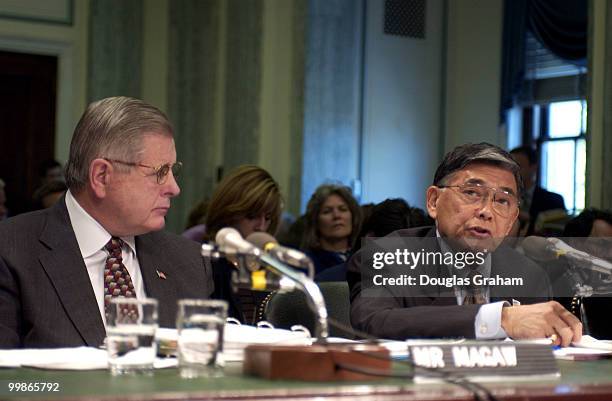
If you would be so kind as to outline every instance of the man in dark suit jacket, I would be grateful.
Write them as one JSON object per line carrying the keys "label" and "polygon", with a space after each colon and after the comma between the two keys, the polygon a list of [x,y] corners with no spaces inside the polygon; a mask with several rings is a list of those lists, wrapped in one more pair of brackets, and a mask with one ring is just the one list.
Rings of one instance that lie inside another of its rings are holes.
{"label": "man in dark suit jacket", "polygon": [[535,230],[535,224],[540,213],[551,210],[565,210],[564,198],[559,194],[546,190],[537,184],[538,159],[536,150],[528,146],[523,146],[513,149],[510,153],[519,166],[524,188],[521,204],[522,218],[528,220],[528,227],[526,231],[526,235],[532,235]]}
{"label": "man in dark suit jacket", "polygon": [[[381,337],[402,339],[413,337],[522,338],[540,338],[553,336],[556,342],[565,345],[580,338],[582,329],[579,321],[557,302],[536,302],[551,297],[546,274],[514,251],[500,244],[508,234],[518,214],[521,181],[517,165],[507,152],[494,145],[482,143],[459,146],[447,154],[436,172],[433,183],[426,192],[428,214],[436,221],[435,229],[430,227],[398,231],[385,238],[390,240],[412,236],[419,238],[411,243],[412,252],[431,249],[453,253],[468,251],[488,255],[480,265],[473,263],[470,267],[484,276],[523,277],[526,283],[520,292],[516,288],[506,287],[488,288],[477,297],[473,288],[434,286],[424,287],[388,285],[372,285],[373,266],[368,259],[373,255],[360,252],[349,263],[348,278],[351,289],[351,322],[357,328]],[[419,266],[428,277],[444,277],[455,276],[456,266]],[[424,246],[426,238],[435,244]]]}
{"label": "man in dark suit jacket", "polygon": [[105,283],[110,255],[105,246],[113,239],[121,245],[122,265],[131,283],[124,295],[158,298],[160,326],[174,326],[177,300],[183,298],[207,298],[212,292],[211,266],[201,258],[198,244],[161,230],[172,198],[181,192],[175,180],[178,168],[171,124],[161,111],[137,99],[120,97],[104,99],[91,104],[79,122],[72,139],[66,175],[69,192],[52,208],[14,217],[0,224],[0,348],[81,346],[100,346],[105,338],[105,302],[117,294],[109,292]]}

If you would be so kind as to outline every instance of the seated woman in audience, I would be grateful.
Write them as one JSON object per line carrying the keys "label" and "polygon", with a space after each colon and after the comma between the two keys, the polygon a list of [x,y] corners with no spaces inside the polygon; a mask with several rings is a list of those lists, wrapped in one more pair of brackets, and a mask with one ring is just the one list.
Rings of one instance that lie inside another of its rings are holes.
{"label": "seated woman in audience", "polygon": [[[206,226],[205,240],[214,241],[217,232],[225,227],[232,227],[238,230],[244,239],[253,232],[262,231],[274,235],[279,222],[282,206],[282,200],[278,184],[267,171],[259,167],[251,165],[244,165],[232,170],[220,183],[211,197],[205,222]],[[255,293],[247,290],[236,293],[231,289],[231,280],[232,272],[237,270],[237,266],[225,259],[213,260],[213,275],[215,286],[212,298],[227,300],[229,304],[228,315],[246,323],[253,323],[255,308],[259,301],[265,297],[266,293]]]}
{"label": "seated woman in audience", "polygon": [[312,260],[315,266],[315,275],[326,269],[345,262],[350,255],[350,251],[359,233],[361,218],[361,212],[358,204],[347,187],[335,185],[320,185],[308,202],[305,218],[305,229],[302,241],[302,248]]}
{"label": "seated woman in audience", "polygon": [[[362,247],[362,239],[366,237],[383,237],[397,230],[432,225],[435,223],[423,210],[416,207],[412,207],[404,200],[400,198],[388,199],[380,203],[373,206],[368,217],[363,221],[360,232],[351,251],[352,254],[356,253]],[[314,278],[319,282],[328,281],[346,281],[346,264],[342,264],[326,270]]]}

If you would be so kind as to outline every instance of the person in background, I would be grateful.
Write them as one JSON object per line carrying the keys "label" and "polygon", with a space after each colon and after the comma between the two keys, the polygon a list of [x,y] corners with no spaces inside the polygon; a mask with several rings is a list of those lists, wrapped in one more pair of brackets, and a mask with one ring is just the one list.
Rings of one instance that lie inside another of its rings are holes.
{"label": "person in background", "polygon": [[48,208],[52,206],[64,195],[68,188],[63,180],[54,180],[46,183],[36,190],[33,196],[33,210],[38,210]]}
{"label": "person in background", "polygon": [[[383,237],[396,230],[414,227],[420,227],[433,224],[433,220],[428,217],[423,210],[415,207],[411,207],[404,199],[397,198],[395,199],[388,199],[372,207],[367,218],[364,220],[359,234],[351,252],[353,254],[360,250],[365,237],[372,237],[376,238]],[[325,270],[315,277],[315,280],[319,282],[330,281],[346,281],[346,263],[343,263]]]}
{"label": "person in background", "polygon": [[206,230],[206,226],[204,222],[208,208],[209,202],[209,198],[204,198],[193,207],[188,215],[188,219],[185,231],[181,235],[199,243],[203,242]]}
{"label": "person in background", "polygon": [[6,185],[4,181],[0,178],[0,221],[6,219],[8,215],[8,210],[6,206],[6,193],[5,189]]}
{"label": "person in background", "polygon": [[19,215],[0,223],[0,348],[100,347],[106,338],[105,323],[110,300],[115,297],[155,298],[159,301],[158,318],[160,327],[174,327],[176,321],[177,301],[184,298],[207,298],[212,292],[211,266],[202,258],[198,244],[163,230],[171,201],[180,191],[176,178],[181,164],[177,161],[172,127],[166,116],[158,109],[140,100],[126,97],[111,97],[90,104],[76,126],[71,142],[66,172],[67,194],[50,208]]}
{"label": "person in background", "polygon": [[[206,232],[203,239],[213,242],[218,231],[225,227],[232,227],[239,231],[244,239],[254,232],[266,232],[274,236],[279,223],[282,207],[282,198],[278,184],[268,172],[260,167],[252,165],[244,165],[236,168],[223,178],[213,193],[208,208],[208,212],[205,220]],[[231,281],[232,273],[238,269],[237,265],[225,259],[213,260],[213,273],[215,288],[212,298],[226,300],[229,304],[228,315],[235,318],[244,323],[250,323],[254,321],[256,307],[266,294],[254,292],[249,290],[240,290],[237,294],[232,290]]]}
{"label": "person in background", "polygon": [[62,165],[58,161],[53,159],[49,159],[40,163],[38,168],[41,185],[44,185],[50,182],[57,181],[65,181],[64,175],[62,169]]}
{"label": "person in background", "polygon": [[345,262],[350,255],[350,251],[356,240],[361,226],[361,211],[357,202],[347,187],[329,184],[325,184],[318,187],[308,202],[305,216],[305,229],[301,248],[312,260],[315,266],[315,275],[329,268]]}
{"label": "person in background", "polygon": [[521,201],[519,218],[521,227],[527,224],[527,229],[524,235],[532,235],[535,229],[535,225],[539,214],[546,211],[559,209],[565,211],[565,206],[563,197],[559,194],[548,191],[537,184],[538,159],[536,150],[528,146],[523,146],[511,150],[510,153],[519,166],[521,175],[525,189]]}

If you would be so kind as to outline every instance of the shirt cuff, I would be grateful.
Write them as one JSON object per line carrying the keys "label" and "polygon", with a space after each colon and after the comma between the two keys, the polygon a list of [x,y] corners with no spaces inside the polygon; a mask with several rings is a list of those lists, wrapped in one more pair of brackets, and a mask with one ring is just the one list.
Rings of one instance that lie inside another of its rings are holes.
{"label": "shirt cuff", "polygon": [[508,337],[506,333],[501,326],[502,307],[511,305],[505,301],[497,302],[482,305],[477,314],[475,320],[475,329],[476,339],[500,339]]}

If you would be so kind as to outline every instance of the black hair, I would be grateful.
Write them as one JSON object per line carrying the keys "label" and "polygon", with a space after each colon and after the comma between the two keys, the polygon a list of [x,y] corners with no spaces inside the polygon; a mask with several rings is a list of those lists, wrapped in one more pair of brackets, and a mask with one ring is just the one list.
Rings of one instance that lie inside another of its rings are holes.
{"label": "black hair", "polygon": [[443,185],[445,179],[455,172],[461,170],[471,163],[484,163],[500,167],[511,172],[515,179],[518,193],[517,196],[519,200],[523,190],[523,183],[520,174],[520,167],[507,151],[493,144],[483,142],[475,144],[470,143],[458,146],[451,151],[447,153],[435,173],[433,183],[434,186],[438,186]]}
{"label": "black hair", "polygon": [[603,220],[612,225],[612,212],[605,210],[601,210],[594,208],[589,208],[584,210],[577,216],[569,221],[566,225],[563,232],[563,237],[588,237],[590,234],[595,220]]}
{"label": "black hair", "polygon": [[530,165],[535,165],[538,161],[538,157],[536,149],[531,146],[527,145],[523,146],[522,146],[512,149],[510,152],[511,155],[518,154],[522,154],[526,156]]}

